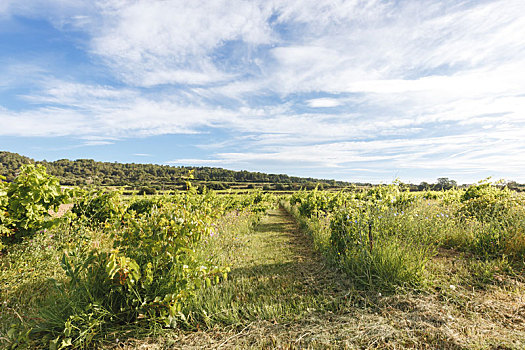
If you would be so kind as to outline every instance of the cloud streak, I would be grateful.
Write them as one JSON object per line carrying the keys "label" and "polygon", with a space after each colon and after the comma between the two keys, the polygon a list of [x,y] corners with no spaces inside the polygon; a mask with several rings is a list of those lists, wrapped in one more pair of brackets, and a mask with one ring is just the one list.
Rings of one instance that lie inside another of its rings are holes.
{"label": "cloud streak", "polygon": [[51,1],[46,9],[40,1],[4,2],[0,9],[0,20],[20,16],[45,19],[64,35],[82,34],[74,41],[94,70],[109,74],[102,79],[85,79],[31,65],[37,74],[30,89],[12,92],[24,62],[7,65],[0,91],[17,103],[17,108],[5,106],[0,110],[1,136],[46,137],[67,136],[92,139],[90,145],[114,144],[121,140],[171,134],[210,135],[209,143],[198,140],[199,156],[175,160],[182,163],[221,165],[262,171],[281,168],[283,172],[329,178],[331,173],[347,180],[371,178],[382,181],[398,171],[416,180],[450,171],[466,182],[490,175],[507,176],[525,182],[525,165],[521,158],[525,143],[519,132],[525,128],[525,4],[520,0],[467,2],[447,1],[352,1],[212,1],[97,1],[89,4],[73,1]]}

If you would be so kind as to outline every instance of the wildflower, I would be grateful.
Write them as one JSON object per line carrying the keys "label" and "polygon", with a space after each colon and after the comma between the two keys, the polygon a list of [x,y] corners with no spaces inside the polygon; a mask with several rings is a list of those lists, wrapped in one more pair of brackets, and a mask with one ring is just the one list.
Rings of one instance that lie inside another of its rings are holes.
{"label": "wildflower", "polygon": [[452,285],[449,286],[451,290],[456,290],[456,286]]}
{"label": "wildflower", "polygon": [[404,213],[404,211],[402,211],[401,214],[402,216]]}

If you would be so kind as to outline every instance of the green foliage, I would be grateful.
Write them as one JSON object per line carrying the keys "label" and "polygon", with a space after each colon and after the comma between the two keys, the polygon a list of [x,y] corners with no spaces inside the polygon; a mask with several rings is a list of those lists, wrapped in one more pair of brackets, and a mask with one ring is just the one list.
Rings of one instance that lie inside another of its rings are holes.
{"label": "green foliage", "polygon": [[126,210],[127,214],[133,212],[139,215],[147,213],[151,213],[152,209],[156,207],[161,207],[163,204],[165,202],[159,199],[151,198],[153,199],[145,198],[139,198],[141,199],[137,199],[133,200]]}
{"label": "green foliage", "polygon": [[157,192],[155,188],[146,186],[143,186],[138,189],[138,195],[155,195]]}
{"label": "green foliage", "polygon": [[290,195],[290,205],[294,206],[300,216],[316,227],[326,226],[324,241],[314,236],[314,242],[325,242],[321,250],[326,252],[355,280],[368,287],[391,289],[395,286],[417,286],[425,284],[425,264],[439,246],[470,252],[482,259],[509,258],[519,262],[525,255],[525,203],[522,196],[484,180],[466,190],[452,189],[436,192],[427,192],[417,195],[407,192],[403,184],[397,183],[386,186],[377,186],[366,191],[335,194],[321,191],[299,192]]}
{"label": "green foliage", "polygon": [[[112,232],[114,248],[108,252],[95,249],[78,249],[67,252],[61,260],[67,277],[66,283],[57,285],[59,294],[58,302],[43,312],[42,317],[46,320],[36,331],[56,344],[71,344],[76,347],[93,346],[95,339],[108,330],[129,323],[139,323],[150,328],[161,327],[175,327],[185,316],[182,311],[184,305],[197,289],[212,286],[227,277],[228,268],[220,268],[195,252],[203,237],[208,237],[214,232],[212,224],[220,213],[220,206],[213,206],[216,199],[213,195],[197,195],[193,189],[187,194],[170,198],[171,202],[159,200],[155,203],[138,201],[131,205],[135,208],[124,215],[123,220]],[[136,210],[142,211],[139,216]]]}
{"label": "green foliage", "polygon": [[418,288],[424,285],[426,265],[429,259],[427,250],[423,247],[419,247],[407,244],[401,240],[395,237],[387,237],[377,241],[372,247],[360,246],[346,253],[341,259],[341,264],[345,272],[359,285],[369,289],[391,292],[400,287],[414,287]]}
{"label": "green foliage", "polygon": [[448,205],[454,205],[461,202],[461,199],[463,195],[464,191],[465,190],[452,189],[450,190],[438,192],[439,194],[438,198],[442,200],[443,204]]}
{"label": "green foliage", "polygon": [[402,220],[406,221],[407,217],[403,218],[390,208],[378,206],[372,202],[358,205],[340,210],[331,217],[330,224],[330,238],[333,254],[346,273],[361,286],[386,291],[392,291],[399,287],[418,287],[424,284],[424,277],[425,267],[429,257],[430,246],[412,241],[411,236],[405,232]]}
{"label": "green foliage", "polygon": [[439,192],[433,191],[428,190],[423,193],[422,198],[427,199],[431,199],[436,200],[440,197],[438,193]]}
{"label": "green foliage", "polygon": [[437,188],[435,189],[444,190],[448,190],[457,187],[457,184],[455,180],[451,180],[448,178],[438,178],[437,180],[437,184],[433,186]]}
{"label": "green foliage", "polygon": [[389,185],[380,185],[372,188],[365,193],[357,197],[365,201],[382,202],[384,205],[391,206],[402,209],[406,207],[414,201],[414,196],[410,194],[409,190],[404,190],[399,181]]}
{"label": "green foliage", "polygon": [[[137,187],[146,186],[150,188],[154,185],[162,184],[167,189],[182,189],[188,171],[194,171],[194,182],[202,182],[219,181],[223,183],[219,186],[212,186],[218,189],[229,186],[225,183],[235,182],[240,183],[256,183],[307,184],[319,183],[327,185],[342,187],[349,184],[339,181],[294,177],[282,174],[267,174],[258,172],[236,171],[219,168],[205,167],[180,167],[152,164],[127,164],[108,162],[98,162],[91,159],[80,159],[74,160],[62,159],[51,162],[42,161],[37,163],[44,165],[49,173],[59,178],[62,184],[79,186],[86,185],[99,185],[114,186],[133,185]],[[0,175],[5,175],[10,182],[22,164],[35,162],[31,159],[14,153],[0,151]]]}
{"label": "green foliage", "polygon": [[[246,227],[251,227],[263,209],[271,206],[270,196],[258,192],[247,195],[217,196],[211,191],[199,196],[193,186],[188,192],[156,198],[133,198],[127,211],[122,212],[123,204],[119,203],[119,214],[101,225],[92,225],[84,214],[50,232],[42,230],[30,240],[26,240],[14,246],[12,251],[20,253],[2,260],[2,269],[6,266],[14,268],[7,281],[2,274],[1,283],[14,287],[20,279],[31,278],[26,288],[34,288],[36,279],[41,287],[38,302],[31,303],[35,310],[28,313],[23,308],[23,319],[13,314],[12,319],[16,325],[10,328],[4,323],[10,315],[0,316],[0,341],[11,345],[24,347],[43,346],[54,348],[96,348],[122,328],[139,327],[147,332],[166,327],[194,327],[187,314],[194,309],[188,307],[196,292],[211,287],[226,279],[229,268],[213,257],[213,251],[204,249],[201,244],[208,244],[222,236],[218,222],[228,222],[227,229],[235,232],[239,217],[246,221]],[[95,203],[103,194],[106,199],[115,195],[97,191],[80,191],[77,195],[80,203],[85,204],[90,197]],[[1,302],[7,293],[22,298],[16,290],[11,292],[0,290]],[[42,269],[42,277],[35,271],[35,267],[43,264],[54,269]],[[33,299],[25,291],[25,300]],[[58,271],[61,264],[63,275]]]}
{"label": "green foliage", "polygon": [[24,156],[18,155],[20,154],[10,152],[0,151],[0,178],[3,177],[10,182],[14,180],[20,171],[21,167],[25,164],[30,164],[34,163],[34,160]]}
{"label": "green foliage", "polygon": [[334,207],[335,202],[340,198],[336,195],[331,197],[325,192],[317,190],[319,189],[316,186],[313,190],[309,191],[296,192],[291,196],[290,201],[291,205],[298,204],[298,209],[301,215],[305,217],[310,218],[321,215]]}
{"label": "green foliage", "polygon": [[[8,188],[8,184],[2,181],[2,178],[0,178],[0,237],[7,236],[10,232],[9,218],[8,207],[8,198],[7,194]],[[2,244],[0,240],[0,251],[2,248]]]}
{"label": "green foliage", "polygon": [[517,257],[523,256],[525,248],[522,243],[525,232],[524,228],[523,215],[525,212],[525,207],[523,201],[513,192],[507,188],[502,188],[491,182],[487,179],[471,186],[461,195],[458,213],[464,220],[471,221],[479,226],[474,235],[472,247],[472,251],[478,255],[484,257],[500,257],[506,254]]}
{"label": "green foliage", "polygon": [[109,222],[118,218],[122,217],[123,211],[123,207],[121,202],[120,193],[117,191],[93,190],[80,190],[76,195],[76,197],[72,212],[78,216],[85,219],[91,225],[97,225],[101,223]]}
{"label": "green foliage", "polygon": [[500,189],[487,180],[485,180],[469,187],[461,197],[462,206],[459,212],[468,217],[474,217],[479,220],[485,222],[494,221],[492,220],[502,221],[508,214],[512,207],[516,204],[514,200],[514,193],[507,188]]}
{"label": "green foliage", "polygon": [[67,201],[70,194],[66,191],[62,191],[58,179],[47,174],[44,167],[40,165],[27,164],[21,167],[19,175],[9,184],[0,182],[0,237],[10,237],[15,240],[28,236],[40,229],[52,227],[56,222],[50,213],[50,210],[58,210],[59,205]]}
{"label": "green foliage", "polygon": [[[239,211],[246,210],[255,213],[259,214],[263,214],[269,209],[275,205],[275,198],[269,194],[265,194],[261,191],[253,191],[248,194],[240,195],[231,195],[221,196],[221,200],[215,201],[213,205],[222,207],[222,211],[236,210]],[[209,196],[212,192],[208,192]]]}

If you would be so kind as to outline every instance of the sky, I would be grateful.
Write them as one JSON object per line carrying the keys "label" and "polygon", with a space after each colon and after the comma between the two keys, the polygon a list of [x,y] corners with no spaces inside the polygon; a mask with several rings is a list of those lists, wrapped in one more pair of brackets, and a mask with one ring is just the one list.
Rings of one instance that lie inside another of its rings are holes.
{"label": "sky", "polygon": [[40,160],[91,158],[100,161],[205,166],[361,182],[389,183],[397,178],[408,183],[435,182],[438,177],[447,177],[466,184],[490,177],[525,182],[525,0],[473,1],[421,0],[288,0],[141,1],[137,0],[1,0],[0,5],[0,150],[15,152]]}

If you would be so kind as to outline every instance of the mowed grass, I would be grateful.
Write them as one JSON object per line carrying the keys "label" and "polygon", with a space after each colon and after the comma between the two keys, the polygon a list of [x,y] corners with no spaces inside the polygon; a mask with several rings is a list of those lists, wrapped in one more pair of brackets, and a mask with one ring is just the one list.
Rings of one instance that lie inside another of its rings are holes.
{"label": "mowed grass", "polygon": [[[155,348],[189,347],[202,348],[230,347],[247,348],[269,348],[289,346],[291,336],[294,344],[302,344],[301,340],[289,335],[294,326],[315,315],[333,314],[341,304],[341,299],[345,298],[350,286],[342,275],[325,264],[320,256],[313,251],[306,236],[300,232],[294,220],[282,209],[278,209],[270,211],[254,229],[222,239],[226,247],[220,258],[222,262],[232,267],[228,281],[209,289],[203,290],[186,309],[189,315],[187,331],[166,333],[160,338],[151,338],[146,344],[142,341],[129,343],[126,347],[133,348],[139,345]],[[212,249],[221,249],[214,245]]]}
{"label": "mowed grass", "polygon": [[[180,322],[178,329],[163,329],[152,333],[131,325],[103,346],[109,349],[394,349],[525,349],[525,284],[522,271],[508,269],[505,261],[480,262],[467,254],[450,249],[440,249],[427,268],[435,279],[430,287],[422,291],[406,290],[383,296],[378,291],[358,289],[344,273],[327,263],[320,252],[316,251],[311,238],[284,209],[271,210],[254,228],[248,219],[234,218],[225,221],[215,236],[209,237],[201,254],[212,254],[219,265],[232,267],[228,280],[198,293],[184,311],[187,319]],[[2,291],[1,337],[6,337],[10,321],[27,317],[49,287],[47,277],[60,278],[58,255],[42,256],[53,245],[66,246],[71,237],[61,237],[60,243],[49,233],[43,233],[24,245],[16,255],[2,257]],[[17,289],[6,289],[17,284],[17,272],[23,281]],[[38,267],[31,264],[38,261]]]}
{"label": "mowed grass", "polygon": [[432,288],[418,292],[410,290],[389,295],[357,289],[343,273],[328,265],[313,248],[313,242],[282,208],[271,211],[254,230],[247,230],[229,237],[222,237],[222,261],[233,267],[228,281],[205,291],[197,297],[188,309],[193,326],[184,330],[168,331],[148,339],[132,340],[115,346],[124,349],[196,349],[209,348],[248,349],[448,349],[525,349],[525,285],[521,274],[507,272],[496,263],[484,264],[451,250],[441,250],[428,266],[436,279]]}

